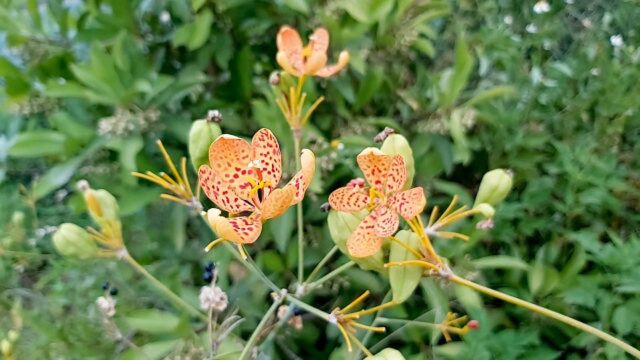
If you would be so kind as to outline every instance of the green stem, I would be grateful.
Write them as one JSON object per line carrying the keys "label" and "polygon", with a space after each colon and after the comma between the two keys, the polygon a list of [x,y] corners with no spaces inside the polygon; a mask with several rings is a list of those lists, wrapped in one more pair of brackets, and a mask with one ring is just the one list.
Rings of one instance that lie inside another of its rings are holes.
{"label": "green stem", "polygon": [[338,247],[334,245],[334,246],[324,257],[316,266],[311,273],[307,278],[304,283],[309,283],[317,274],[338,250]]}
{"label": "green stem", "polygon": [[161,282],[152,275],[141,265],[127,253],[121,258],[132,266],[135,270],[144,276],[156,289],[160,293],[164,295],[174,303],[178,307],[194,316],[196,316],[202,320],[207,321],[207,316],[191,305],[187,303],[173,292]]}
{"label": "green stem", "polygon": [[451,275],[448,280],[462,286],[470,288],[484,294],[524,308],[539,314],[556,320],[564,323],[582,331],[589,333],[622,349],[640,360],[640,350],[635,348],[621,340],[603,331],[567,316],[543,307],[503,293],[481,285],[455,275]]}
{"label": "green stem", "polygon": [[[298,268],[297,274],[298,282],[301,283],[303,282],[304,272],[304,230],[302,201],[297,206],[297,217],[298,239]],[[301,161],[300,157],[301,149],[301,129],[292,129],[293,133],[294,149],[295,153],[296,165],[296,172],[301,170]]]}
{"label": "green stem", "polygon": [[265,314],[247,342],[239,358],[240,360],[249,359],[251,351],[257,342],[260,335],[266,325],[270,319],[274,314],[285,297],[279,295]]}
{"label": "green stem", "polygon": [[308,284],[308,288],[311,289],[318,287],[327,281],[338,275],[348,269],[356,265],[354,261],[350,261],[346,263],[335,269],[323,277],[316,281],[312,282]]}
{"label": "green stem", "polygon": [[288,293],[285,297],[289,303],[290,303],[316,316],[328,322],[332,322],[330,314],[316,308],[300,300]]}

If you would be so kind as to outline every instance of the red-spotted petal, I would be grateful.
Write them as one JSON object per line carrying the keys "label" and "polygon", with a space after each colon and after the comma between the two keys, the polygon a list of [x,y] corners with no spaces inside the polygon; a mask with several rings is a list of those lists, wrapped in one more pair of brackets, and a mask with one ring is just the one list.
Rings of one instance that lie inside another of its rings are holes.
{"label": "red-spotted petal", "polygon": [[323,67],[315,73],[315,76],[324,77],[328,77],[332,76],[346,67],[350,59],[350,54],[346,51],[342,51],[339,56],[338,62],[335,64]]}
{"label": "red-spotted petal", "polygon": [[253,154],[253,159],[257,162],[256,166],[261,172],[262,179],[270,182],[272,188],[277,186],[281,179],[282,173],[282,159],[280,147],[276,138],[272,132],[268,129],[264,128],[256,132],[252,140]]}
{"label": "red-spotted petal", "polygon": [[423,188],[417,187],[393,195],[387,200],[387,205],[405,219],[410,220],[421,213],[426,205],[426,200]]}
{"label": "red-spotted petal", "polygon": [[391,164],[390,169],[387,175],[386,190],[387,193],[392,193],[397,191],[401,189],[404,185],[406,181],[407,176],[407,172],[405,164],[404,159],[401,155],[395,155]]}
{"label": "red-spotted petal", "polygon": [[253,214],[249,216],[230,218],[222,217],[210,211],[208,213],[208,220],[212,228],[219,237],[239,244],[249,244],[255,242],[260,235],[262,228],[262,223],[260,217]]}
{"label": "red-spotted petal", "polygon": [[375,225],[375,231],[378,236],[382,237],[386,237],[391,236],[396,233],[399,226],[400,220],[398,214],[394,211],[385,206],[379,206],[373,211],[377,217]]}
{"label": "red-spotted petal", "polygon": [[215,203],[221,209],[233,214],[236,214],[247,211],[253,211],[255,207],[238,197],[230,187],[219,179],[208,165],[202,165],[198,170],[199,184],[209,199]]}
{"label": "red-spotted petal", "polygon": [[218,178],[223,182],[240,197],[244,199],[248,199],[252,185],[247,181],[247,177],[255,178],[256,177],[252,169],[248,168],[249,163],[253,160],[253,149],[251,145],[244,140],[234,136],[228,135],[221,135],[211,145],[209,151],[209,159],[211,168]]}
{"label": "red-spotted petal", "polygon": [[[297,75],[303,71],[303,45],[302,40],[298,32],[294,29],[288,26],[282,26],[279,31],[276,39],[278,51],[277,59],[279,64],[282,66],[285,71],[290,72],[289,70],[292,70],[294,75]],[[285,65],[281,64],[285,60]],[[291,69],[287,69],[288,66]]]}
{"label": "red-spotted petal", "polygon": [[329,34],[327,30],[323,28],[317,28],[309,38],[308,51],[310,52],[305,62],[305,73],[309,75],[314,75],[319,70],[325,66],[327,62],[327,52],[329,45]]}
{"label": "red-spotted petal", "polygon": [[391,167],[393,160],[393,156],[387,155],[378,149],[376,148],[365,148],[357,157],[357,162],[370,186],[381,192],[384,192],[388,173]]}
{"label": "red-spotted petal", "polygon": [[271,192],[264,201],[262,205],[262,211],[261,213],[263,221],[280,216],[290,207],[296,191],[292,185],[288,185],[280,189],[276,189]]}
{"label": "red-spotted petal", "polygon": [[381,249],[383,238],[376,234],[376,224],[378,216],[375,212],[373,212],[366,216],[347,240],[347,248],[350,255],[354,257],[367,257],[375,254]]}
{"label": "red-spotted petal", "polygon": [[315,173],[315,156],[312,151],[307,149],[303,149],[301,156],[301,169],[290,181],[287,186],[291,185],[297,190],[291,204],[292,206],[298,203],[303,200],[304,195],[312,180]]}
{"label": "red-spotted petal", "polygon": [[364,209],[369,202],[369,196],[364,188],[353,186],[346,186],[337,189],[330,194],[328,201],[332,208],[339,211],[350,212],[355,212]]}

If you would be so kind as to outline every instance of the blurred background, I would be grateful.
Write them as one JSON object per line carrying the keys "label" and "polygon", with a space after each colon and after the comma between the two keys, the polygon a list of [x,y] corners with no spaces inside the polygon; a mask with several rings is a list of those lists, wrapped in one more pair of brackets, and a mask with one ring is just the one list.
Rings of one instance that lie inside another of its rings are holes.
{"label": "blurred background", "polygon": [[[387,125],[410,139],[416,161],[416,184],[425,187],[431,205],[446,205],[454,194],[470,206],[483,173],[495,167],[510,168],[514,173],[514,191],[498,209],[493,230],[480,232],[470,220],[458,230],[472,234],[470,242],[440,240],[435,245],[459,272],[479,282],[551,308],[623,337],[629,344],[640,345],[640,119],[638,115],[640,87],[640,9],[638,1],[541,1],[349,0],[345,1],[79,0],[0,0],[0,340],[13,330],[20,334],[11,346],[17,359],[92,359],[203,358],[200,332],[126,265],[114,260],[78,260],[59,256],[49,239],[52,227],[64,222],[91,224],[74,184],[82,178],[113,193],[119,201],[128,250],[155,276],[189,302],[196,305],[206,261],[214,259],[230,304],[245,320],[234,332],[246,340],[271,303],[268,289],[222,249],[206,254],[202,248],[213,238],[209,229],[186,209],[159,199],[160,190],[131,176],[130,172],[165,169],[155,141],[160,138],[174,158],[187,155],[187,137],[192,121],[203,118],[211,108],[223,114],[222,132],[248,137],[261,127],[273,129],[286,153],[292,152],[291,134],[274,101],[268,78],[275,69],[275,35],[283,23],[297,27],[305,38],[316,27],[325,26],[331,34],[331,60],[344,48],[352,54],[349,67],[334,78],[308,81],[305,90],[314,97],[326,96],[307,128],[303,144],[318,155],[318,172],[304,203],[307,274],[333,245],[320,207],[332,190],[359,174],[354,157]],[[377,347],[392,346],[411,359],[623,359],[624,354],[592,337],[510,305],[425,279],[411,298],[388,316],[410,319],[455,311],[479,320],[482,328],[450,343],[422,328],[405,327]],[[261,347],[264,356],[278,359],[345,358],[343,343],[336,328],[305,314],[302,331],[286,326]],[[295,209],[270,223],[249,253],[279,287],[292,283],[296,272]],[[381,302],[389,288],[385,277],[355,266],[306,298],[324,311],[347,303],[368,288],[373,293],[370,305]],[[135,347],[113,338],[105,328],[95,304],[105,280],[118,289],[116,323]],[[341,254],[326,266],[331,270],[348,260]],[[285,155],[286,170],[293,172],[293,158]],[[375,335],[368,344],[375,347],[385,335]]]}

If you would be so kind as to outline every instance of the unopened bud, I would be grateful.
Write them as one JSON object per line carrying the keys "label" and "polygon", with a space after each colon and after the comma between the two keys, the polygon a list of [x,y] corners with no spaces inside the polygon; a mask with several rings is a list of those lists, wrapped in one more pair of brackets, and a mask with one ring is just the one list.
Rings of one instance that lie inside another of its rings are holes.
{"label": "unopened bud", "polygon": [[220,111],[216,109],[212,109],[207,112],[207,115],[206,120],[209,122],[220,123],[223,121],[223,117],[221,112]]}
{"label": "unopened bud", "polygon": [[211,122],[208,120],[198,120],[194,121],[190,129],[188,147],[190,159],[193,166],[197,171],[201,165],[208,164],[209,148],[212,143],[221,135],[221,130],[218,124]]}
{"label": "unopened bud", "polygon": [[513,175],[511,171],[502,169],[495,169],[486,173],[483,177],[475,200],[475,204],[485,203],[494,206],[504,200],[511,190],[513,183]]}
{"label": "unopened bud", "polygon": [[407,173],[407,178],[403,188],[405,190],[411,187],[415,173],[415,165],[412,148],[406,138],[399,134],[389,134],[381,147],[382,152],[388,155],[401,155],[404,160]]}
{"label": "unopened bud", "polygon": [[114,196],[106,190],[102,189],[96,190],[89,188],[83,192],[83,194],[89,213],[94,220],[98,223],[100,223],[105,220],[108,221],[119,221],[119,206]]}
{"label": "unopened bud", "polygon": [[52,238],[54,246],[59,253],[64,256],[75,257],[83,259],[91,258],[97,254],[98,250],[98,246],[86,230],[72,223],[63,223],[54,234]]}
{"label": "unopened bud", "polygon": [[480,324],[478,320],[472,320],[468,322],[467,325],[470,329],[476,330],[480,328]]}
{"label": "unopened bud", "polygon": [[0,341],[0,350],[4,358],[10,358],[12,354],[12,346],[8,339],[2,339],[4,340]]}
{"label": "unopened bud", "polygon": [[280,84],[281,76],[280,78],[280,73],[279,71],[275,71],[271,73],[269,77],[269,83],[273,86],[277,86]]}

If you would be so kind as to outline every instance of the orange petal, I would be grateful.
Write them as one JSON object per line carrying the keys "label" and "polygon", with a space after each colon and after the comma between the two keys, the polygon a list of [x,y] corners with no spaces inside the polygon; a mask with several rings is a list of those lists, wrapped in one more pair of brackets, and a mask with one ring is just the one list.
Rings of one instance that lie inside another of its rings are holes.
{"label": "orange petal", "polygon": [[369,184],[377,190],[381,192],[385,191],[385,184],[387,180],[387,176],[393,161],[393,156],[387,155],[378,149],[376,148],[365,148],[357,157],[357,162]]}
{"label": "orange petal", "polygon": [[296,191],[293,199],[291,205],[294,205],[302,201],[304,195],[312,180],[315,173],[315,155],[311,150],[303,149],[301,155],[301,169],[290,181],[286,186],[293,186]]}
{"label": "orange petal", "polygon": [[251,145],[244,140],[234,136],[228,135],[221,135],[211,145],[209,151],[209,157],[210,165],[213,171],[220,180],[238,196],[244,199],[248,199],[251,188],[251,184],[246,181],[246,177],[256,177],[252,170],[248,168],[249,163],[253,160],[253,149]]}
{"label": "orange petal", "polygon": [[346,186],[335,190],[330,195],[328,201],[332,208],[339,211],[350,212],[355,212],[364,209],[369,202],[369,197],[365,189],[353,186]]}
{"label": "orange petal", "polygon": [[202,165],[198,170],[199,184],[209,199],[215,203],[218,207],[232,214],[237,214],[246,211],[253,211],[255,207],[238,197],[230,187],[219,179],[208,165]]}
{"label": "orange petal", "polygon": [[266,220],[277,217],[283,214],[291,205],[293,199],[295,195],[296,189],[292,185],[288,185],[283,188],[273,190],[267,197],[264,201],[262,205],[262,219]]}
{"label": "orange petal", "polygon": [[405,219],[410,220],[421,213],[426,205],[426,200],[423,188],[421,187],[417,187],[399,193],[392,196],[388,200],[387,205]]}
{"label": "orange petal", "polygon": [[279,51],[276,55],[276,60],[279,65],[280,65],[285,72],[298,77],[302,75],[301,71],[294,68],[292,64],[290,63],[288,58],[286,54],[283,52]]}
{"label": "orange petal", "polygon": [[225,217],[219,216],[219,209],[210,209],[207,214],[209,224],[219,237],[239,244],[249,244],[255,242],[261,233],[262,228],[262,224],[260,217],[253,214],[249,216],[237,217],[229,219]]}
{"label": "orange petal", "polygon": [[383,237],[387,237],[393,235],[398,229],[400,220],[398,214],[394,211],[390,209],[385,206],[378,206],[373,212],[376,217],[375,222],[375,231],[378,236]]}
{"label": "orange petal", "polygon": [[273,188],[277,186],[280,181],[282,174],[282,160],[281,151],[277,140],[273,133],[268,129],[264,128],[257,131],[252,140],[253,154],[253,159],[258,161],[257,167],[261,172],[262,179],[271,182],[271,187]]}
{"label": "orange petal", "polygon": [[395,155],[391,164],[390,169],[387,175],[386,190],[387,193],[392,193],[397,191],[401,189],[404,185],[406,181],[407,172],[404,160],[401,155]]}
{"label": "orange petal", "polygon": [[345,68],[349,61],[350,57],[349,53],[346,51],[342,51],[339,56],[338,62],[332,65],[326,66],[318,70],[315,74],[315,76],[324,77],[329,77],[335,74]]}
{"label": "orange petal", "polygon": [[304,69],[306,75],[314,75],[319,70],[325,66],[327,62],[327,52],[329,45],[329,34],[327,30],[323,28],[317,28],[309,38],[309,43],[308,45],[310,52],[309,56],[305,59]]}
{"label": "orange petal", "polygon": [[[301,73],[303,68],[303,44],[299,34],[296,30],[288,26],[282,26],[279,31],[276,38],[278,53],[283,55],[277,55],[278,63],[282,66],[285,71],[289,72],[281,62],[281,58],[286,61],[290,68],[297,73]],[[298,74],[293,73],[294,76]]]}
{"label": "orange petal", "polygon": [[347,240],[347,248],[350,255],[354,257],[365,257],[373,255],[380,250],[383,238],[379,236],[375,232],[377,215],[375,213],[371,213],[366,216]]}

